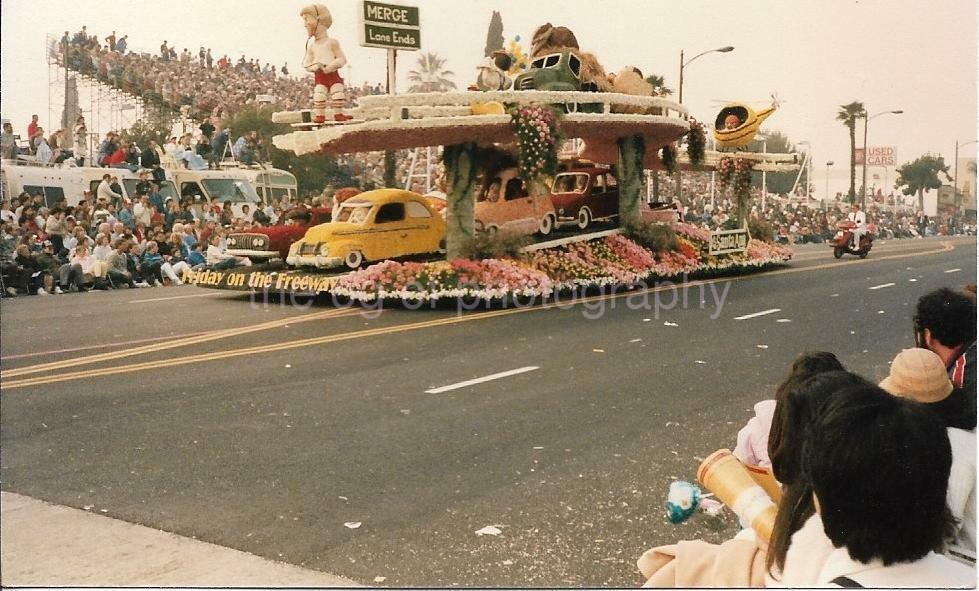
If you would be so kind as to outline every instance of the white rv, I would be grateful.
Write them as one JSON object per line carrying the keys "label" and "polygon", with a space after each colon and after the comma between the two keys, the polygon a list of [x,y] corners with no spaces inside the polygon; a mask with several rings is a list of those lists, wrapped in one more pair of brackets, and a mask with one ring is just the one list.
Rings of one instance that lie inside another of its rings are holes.
{"label": "white rv", "polygon": [[[66,198],[69,205],[77,205],[84,197],[84,191],[88,190],[95,194],[104,174],[108,174],[118,177],[125,197],[134,201],[139,176],[127,169],[41,165],[4,160],[0,169],[2,173],[2,191],[5,198],[13,199],[25,191],[32,195],[40,193],[44,195],[45,206],[50,207],[62,198]],[[177,192],[173,181],[168,179],[161,184],[161,193],[166,197],[177,198]]]}

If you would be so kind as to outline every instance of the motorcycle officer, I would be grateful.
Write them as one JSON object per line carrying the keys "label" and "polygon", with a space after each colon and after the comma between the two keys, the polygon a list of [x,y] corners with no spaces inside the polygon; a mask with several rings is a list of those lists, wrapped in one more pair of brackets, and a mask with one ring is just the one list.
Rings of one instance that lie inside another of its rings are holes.
{"label": "motorcycle officer", "polygon": [[867,227],[866,214],[861,209],[859,203],[853,203],[847,219],[855,224],[855,227],[852,231],[852,241],[853,243],[852,250],[856,251],[860,249],[860,242],[862,237],[867,234]]}

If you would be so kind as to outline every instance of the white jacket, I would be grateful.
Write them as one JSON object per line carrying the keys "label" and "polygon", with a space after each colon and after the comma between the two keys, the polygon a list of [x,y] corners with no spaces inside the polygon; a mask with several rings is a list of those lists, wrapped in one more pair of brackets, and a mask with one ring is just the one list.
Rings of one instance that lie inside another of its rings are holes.
{"label": "white jacket", "polygon": [[863,230],[866,226],[866,213],[862,211],[858,211],[854,212],[849,212],[847,220],[854,222],[857,226],[857,228]]}
{"label": "white jacket", "polygon": [[952,464],[949,479],[947,501],[951,511],[960,524],[960,528],[952,549],[974,556],[976,551],[976,484],[977,480],[976,453],[977,440],[976,433],[949,427],[948,434],[952,450]]}
{"label": "white jacket", "polygon": [[831,585],[833,580],[839,577],[847,577],[866,587],[968,588],[976,586],[976,570],[942,555],[930,553],[919,560],[885,566],[878,559],[864,564],[851,558],[846,548],[834,548],[824,531],[820,516],[816,513],[792,537],[786,556],[785,567],[779,582],[766,581],[766,586],[785,587],[807,587]]}

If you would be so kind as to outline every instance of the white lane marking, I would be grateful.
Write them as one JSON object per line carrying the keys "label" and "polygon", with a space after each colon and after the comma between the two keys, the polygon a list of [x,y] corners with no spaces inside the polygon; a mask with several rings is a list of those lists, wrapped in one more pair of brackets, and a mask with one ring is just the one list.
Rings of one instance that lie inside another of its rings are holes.
{"label": "white lane marking", "polygon": [[127,303],[131,304],[136,303],[143,303],[190,298],[207,297],[212,297],[223,293],[220,291],[216,291],[212,293],[198,294],[165,297],[146,299],[132,300]]}
{"label": "white lane marking", "polygon": [[778,308],[775,308],[751,314],[735,317],[734,320],[743,320],[771,314],[776,313],[782,310]]}
{"label": "white lane marking", "polygon": [[486,382],[507,377],[537,370],[540,367],[534,366],[529,366],[502,372],[453,384],[427,390],[424,392],[430,394],[437,394]]}
{"label": "white lane marking", "polygon": [[944,271],[944,273],[948,274],[955,273],[961,271],[961,268],[955,268],[951,269]]}
{"label": "white lane marking", "polygon": [[877,290],[897,285],[895,283],[891,282],[892,283],[887,283],[874,286],[867,288],[870,290]]}

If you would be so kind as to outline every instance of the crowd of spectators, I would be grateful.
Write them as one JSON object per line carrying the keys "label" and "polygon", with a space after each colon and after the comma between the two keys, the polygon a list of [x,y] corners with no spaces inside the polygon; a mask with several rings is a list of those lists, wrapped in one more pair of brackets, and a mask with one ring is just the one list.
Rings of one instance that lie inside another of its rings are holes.
{"label": "crowd of spectators", "polygon": [[[187,106],[191,118],[200,121],[214,117],[221,118],[238,112],[244,107],[265,102],[284,110],[294,110],[309,107],[312,87],[306,71],[291,72],[287,63],[279,67],[242,54],[236,59],[224,54],[216,58],[210,48],[201,47],[195,52],[186,47],[181,49],[164,40],[156,52],[138,52],[133,50],[126,35],[117,36],[115,31],[101,40],[84,27],[72,36],[67,30],[57,44],[50,48],[52,56],[71,70],[96,78],[101,82],[127,93],[175,111]],[[359,86],[348,85],[348,100],[353,104],[360,96],[383,93],[383,86],[364,84]]]}
{"label": "crowd of spectators", "polygon": [[[845,219],[850,205],[840,193],[829,201],[769,194],[763,203],[761,187],[752,187],[750,218],[770,228],[776,242],[788,244],[821,243],[831,240],[837,231],[837,223]],[[898,238],[912,238],[940,235],[976,235],[976,218],[943,213],[936,217],[929,217],[909,207],[885,205],[874,200],[867,200],[867,223],[872,225],[875,237],[887,239]],[[686,174],[683,180],[685,204],[677,203],[685,221],[712,230],[727,228],[736,222],[736,205],[729,196],[716,194],[712,203],[709,174]],[[672,195],[673,185],[669,182],[660,184],[661,195]]]}
{"label": "crowd of spectators", "polygon": [[4,296],[60,294],[64,292],[129,286],[144,287],[181,284],[185,270],[207,267],[225,268],[229,266],[249,264],[247,259],[236,259],[224,253],[228,234],[274,224],[289,210],[299,207],[311,207],[332,198],[333,188],[329,186],[320,196],[290,201],[286,198],[268,203],[259,202],[254,209],[244,206],[237,213],[230,203],[206,209],[189,199],[178,202],[163,195],[148,171],[142,171],[136,187],[136,203],[123,198],[117,177],[107,173],[94,194],[87,190],[74,206],[65,197],[50,208],[45,206],[44,195],[23,193],[12,202],[0,201],[0,264]]}
{"label": "crowd of spectators", "polygon": [[[755,415],[739,433],[732,456],[757,473],[768,471],[781,494],[773,500],[760,486],[738,498],[733,507],[745,528],[732,539],[718,545],[693,540],[647,550],[637,563],[649,587],[959,587],[976,585],[976,285],[960,288],[940,288],[923,295],[917,302],[908,341],[916,346],[898,352],[889,365],[888,374],[878,385],[846,369],[840,359],[830,352],[808,352],[798,356],[772,398],[755,404]],[[769,528],[761,527],[750,517],[774,501],[777,506]]]}

